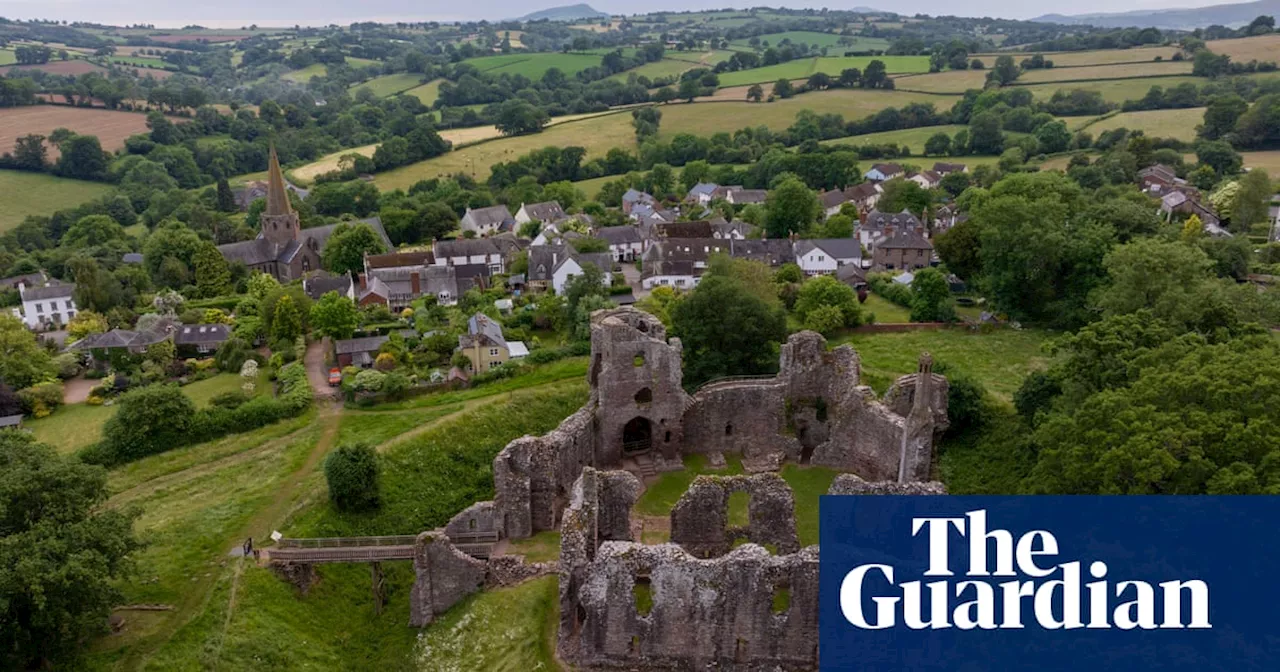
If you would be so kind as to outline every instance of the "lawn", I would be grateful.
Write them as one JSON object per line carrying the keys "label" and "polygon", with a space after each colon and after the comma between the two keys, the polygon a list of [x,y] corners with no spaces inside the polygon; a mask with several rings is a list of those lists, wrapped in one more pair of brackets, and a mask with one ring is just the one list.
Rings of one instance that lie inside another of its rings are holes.
{"label": "lawn", "polygon": [[[96,442],[101,438],[102,428],[115,411],[113,406],[92,406],[85,403],[62,406],[47,418],[29,420],[24,423],[37,439],[54,447],[61,453],[70,453]],[[210,399],[217,394],[241,390],[242,379],[236,374],[220,374],[211,378],[184,386],[182,390],[199,407],[207,406]],[[259,379],[257,393],[271,390],[263,372]]]}
{"label": "lawn", "polygon": [[795,79],[806,78],[816,72],[824,72],[834,76],[848,68],[857,68],[862,71],[871,60],[879,60],[885,63],[887,70],[890,74],[928,71],[928,56],[885,56],[867,57],[816,57],[794,60],[776,65],[724,73],[720,74],[720,84],[726,87],[756,83],[768,83],[783,79]]}
{"label": "lawn", "polygon": [[422,85],[422,76],[415,73],[396,73],[377,77],[362,83],[352,85],[349,89],[353,94],[361,88],[368,88],[379,97],[385,97],[410,90]]}
{"label": "lawn", "polygon": [[[693,454],[684,457],[685,470],[663,473],[642,493],[633,510],[639,515],[661,517],[668,515],[698,475],[731,475],[744,473],[739,455],[726,454],[726,467],[722,469],[711,469],[703,455]],[[825,468],[788,464],[783,467],[781,475],[794,492],[797,530],[802,546],[818,544],[819,497],[827,492],[838,472]],[[748,497],[731,497],[727,507],[730,525],[745,526],[748,519]]]}
{"label": "lawn", "polygon": [[829,341],[829,346],[845,343],[851,344],[860,355],[864,383],[883,393],[896,377],[917,371],[919,353],[927,351],[937,360],[973,375],[998,399],[1009,402],[1029,371],[1046,368],[1050,357],[1042,350],[1042,344],[1053,335],[1041,330],[1004,328],[984,333],[960,327],[933,331],[918,331],[899,333],[855,333]]}
{"label": "lawn", "polygon": [[560,551],[561,535],[558,530],[545,530],[534,534],[528,538],[510,540],[507,553],[511,555],[523,555],[527,562],[546,562],[558,560]]}
{"label": "lawn", "polygon": [[868,291],[867,299],[862,305],[864,319],[868,312],[874,314],[876,324],[903,323],[910,323],[910,309],[895,304],[873,292]]}
{"label": "lawn", "polygon": [[1196,126],[1203,121],[1205,108],[1186,108],[1182,109],[1154,110],[1127,112],[1103,119],[1085,127],[1088,132],[1096,136],[1104,131],[1122,127],[1132,130],[1142,130],[1147,136],[1163,138],[1175,138],[1188,143],[1196,139]]}
{"label": "lawn", "polygon": [[463,390],[442,392],[418,396],[404,401],[378,405],[370,410],[379,411],[395,411],[426,408],[433,408],[444,405],[455,404],[497,394],[517,391],[521,389],[556,382],[578,379],[585,381],[589,360],[586,356],[568,358],[536,367],[532,371],[506,379]]}
{"label": "lawn", "polygon": [[0,233],[17,226],[29,215],[50,215],[59,209],[72,208],[82,203],[107,194],[112,189],[109,184],[68,179],[45,174],[6,170],[0,170],[0,192],[3,196],[3,206],[0,210]]}

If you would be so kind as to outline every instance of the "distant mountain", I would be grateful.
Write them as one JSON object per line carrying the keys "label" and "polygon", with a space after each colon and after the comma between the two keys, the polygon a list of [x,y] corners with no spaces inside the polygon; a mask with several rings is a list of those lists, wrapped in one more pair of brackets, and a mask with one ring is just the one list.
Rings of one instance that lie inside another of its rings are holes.
{"label": "distant mountain", "polygon": [[573,21],[583,19],[608,18],[609,14],[595,9],[584,3],[550,8],[531,13],[522,17],[522,21],[535,21],[544,19],[554,21]]}
{"label": "distant mountain", "polygon": [[1136,27],[1152,27],[1162,29],[1191,30],[1216,24],[1234,28],[1246,25],[1259,15],[1280,16],[1280,0],[1258,0],[1253,2],[1184,9],[1142,10],[1123,12],[1074,15],[1048,14],[1032,19],[1032,21],[1075,25],[1084,24],[1109,28]]}

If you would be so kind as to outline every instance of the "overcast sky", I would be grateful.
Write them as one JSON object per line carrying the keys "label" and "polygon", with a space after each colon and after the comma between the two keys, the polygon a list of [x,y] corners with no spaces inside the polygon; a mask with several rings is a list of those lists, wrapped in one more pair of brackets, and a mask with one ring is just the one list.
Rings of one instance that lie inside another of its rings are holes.
{"label": "overcast sky", "polygon": [[[165,28],[194,23],[211,27],[237,27],[254,23],[264,26],[346,24],[356,21],[397,21],[495,19],[517,17],[545,7],[574,4],[574,0],[535,2],[516,0],[471,0],[464,2],[393,0],[183,0],[0,0],[0,16],[23,19],[44,18],[93,21],[112,24],[151,23]],[[1131,0],[1121,3],[1110,0],[1077,0],[1071,3],[1029,2],[1022,0],[971,0],[961,5],[953,0],[921,0],[911,3],[909,13],[1029,18],[1052,12],[1073,14],[1122,11],[1151,8],[1192,7],[1229,3],[1237,0]],[[657,0],[640,4],[623,0],[598,0],[587,3],[599,10],[617,13],[670,10],[683,11],[726,7],[725,0]],[[785,6],[845,8],[865,6],[889,9],[897,3],[864,0],[792,2]]]}

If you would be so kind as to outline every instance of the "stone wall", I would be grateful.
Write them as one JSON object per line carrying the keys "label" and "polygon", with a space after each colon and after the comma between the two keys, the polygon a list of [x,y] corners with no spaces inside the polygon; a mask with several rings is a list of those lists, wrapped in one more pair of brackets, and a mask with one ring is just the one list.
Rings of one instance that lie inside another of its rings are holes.
{"label": "stone wall", "polygon": [[[628,509],[634,501],[631,489],[602,487],[601,480],[623,477],[587,469],[575,486],[562,528],[558,656],[575,667],[590,669],[751,670],[813,670],[818,668],[819,548],[814,546],[799,549],[794,541],[793,494],[777,475],[698,477],[672,512],[672,537],[686,542],[648,546],[630,541],[604,539],[593,529],[603,508]],[[791,541],[779,544],[777,555],[751,541],[714,558],[699,558],[688,550],[691,538],[695,545],[725,533],[725,499],[734,490],[749,490],[770,504],[750,514],[769,525],[750,534],[778,538],[790,535]],[[837,477],[828,494],[946,494],[941,483],[868,482],[848,473]]]}
{"label": "stone wall", "polygon": [[446,536],[428,532],[418,535],[415,546],[414,565],[416,579],[410,595],[410,626],[424,627],[453,605],[468,595],[477,591],[485,584],[486,564],[459,551]]}
{"label": "stone wall", "polygon": [[[698,476],[673,508],[671,515],[671,542],[677,544],[694,556],[705,558],[726,554],[738,538],[769,547],[776,553],[792,553],[800,548],[795,526],[793,493],[780,476],[770,473],[750,476]],[[736,492],[744,492],[749,496],[747,528],[734,528],[728,525],[729,497]]]}
{"label": "stone wall", "polygon": [[500,510],[493,501],[484,501],[474,504],[451,518],[444,528],[446,534],[453,538],[460,534],[476,534],[497,533],[501,536],[504,530],[504,526]]}
{"label": "stone wall", "polygon": [[[591,393],[588,404],[544,437],[525,436],[510,443],[494,460],[496,498],[494,517],[507,538],[521,538],[558,526],[573,483],[586,466],[606,469],[621,468],[627,449],[649,447],[658,469],[680,468],[682,455],[738,453],[750,473],[777,470],[783,462],[814,463],[877,480],[923,480],[931,470],[933,441],[946,426],[946,379],[932,373],[900,377],[882,402],[860,380],[859,355],[848,345],[828,350],[826,340],[812,331],[793,334],[781,348],[779,373],[772,377],[723,380],[704,386],[691,397],[682,389],[682,350],[678,339],[668,339],[662,322],[644,312],[628,307],[598,311],[592,317],[592,359],[588,374]],[[920,379],[930,383],[925,394],[915,394]],[[920,367],[932,366],[923,355]]]}

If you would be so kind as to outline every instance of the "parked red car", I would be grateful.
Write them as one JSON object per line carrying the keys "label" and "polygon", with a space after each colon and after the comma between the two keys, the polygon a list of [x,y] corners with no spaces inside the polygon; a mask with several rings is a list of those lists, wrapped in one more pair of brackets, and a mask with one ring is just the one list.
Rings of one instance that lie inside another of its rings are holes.
{"label": "parked red car", "polygon": [[335,367],[330,369],[328,375],[328,384],[331,386],[339,386],[342,381],[342,374],[340,369]]}

